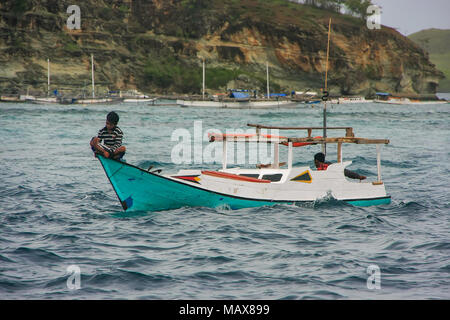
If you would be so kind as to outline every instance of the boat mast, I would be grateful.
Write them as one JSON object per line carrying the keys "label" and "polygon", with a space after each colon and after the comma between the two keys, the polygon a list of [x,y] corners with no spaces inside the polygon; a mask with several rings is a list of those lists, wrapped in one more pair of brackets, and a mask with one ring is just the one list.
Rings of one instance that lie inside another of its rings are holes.
{"label": "boat mast", "polygon": [[92,82],[92,98],[95,98],[95,90],[94,73],[94,57],[92,53],[91,56],[91,66]]}
{"label": "boat mast", "polygon": [[[331,17],[329,20],[328,38],[327,49],[326,64],[325,85],[323,98],[324,102],[323,117],[323,137],[327,139],[327,127],[326,129],[327,123],[327,113],[326,115],[327,109],[327,100],[328,96],[327,85],[328,67],[329,55],[330,42],[331,24]],[[323,152],[326,156],[326,143],[324,143],[323,146]]]}
{"label": "boat mast", "polygon": [[47,59],[48,67],[48,80],[47,93],[47,97],[49,97],[50,91],[50,64],[49,59]]}
{"label": "boat mast", "polygon": [[270,99],[270,95],[269,80],[269,71],[268,60],[266,63],[267,82],[267,99]]}
{"label": "boat mast", "polygon": [[202,98],[204,101],[205,97],[205,60],[203,57],[203,79],[202,94]]}

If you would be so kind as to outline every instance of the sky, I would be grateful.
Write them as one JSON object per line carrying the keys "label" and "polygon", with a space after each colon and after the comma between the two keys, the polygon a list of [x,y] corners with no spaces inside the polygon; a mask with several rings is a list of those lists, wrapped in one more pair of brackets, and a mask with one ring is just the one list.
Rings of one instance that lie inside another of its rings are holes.
{"label": "sky", "polygon": [[381,7],[381,24],[387,26],[394,28],[401,33],[405,35],[408,35],[424,29],[434,28],[441,29],[450,29],[450,0],[372,0],[372,3]]}

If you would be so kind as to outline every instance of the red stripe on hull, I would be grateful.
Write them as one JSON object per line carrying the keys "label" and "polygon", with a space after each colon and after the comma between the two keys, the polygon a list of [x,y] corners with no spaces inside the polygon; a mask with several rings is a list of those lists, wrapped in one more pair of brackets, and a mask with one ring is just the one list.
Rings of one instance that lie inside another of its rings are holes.
{"label": "red stripe on hull", "polygon": [[201,173],[204,175],[208,175],[223,178],[235,180],[250,182],[261,183],[271,183],[271,181],[270,180],[266,180],[254,178],[227,173],[220,172],[214,171],[202,171]]}

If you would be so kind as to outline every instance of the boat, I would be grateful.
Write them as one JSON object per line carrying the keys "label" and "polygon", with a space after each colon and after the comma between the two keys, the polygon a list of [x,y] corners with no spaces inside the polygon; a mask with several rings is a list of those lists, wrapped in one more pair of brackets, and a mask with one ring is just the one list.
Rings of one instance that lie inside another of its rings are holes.
{"label": "boat", "polygon": [[425,100],[413,99],[405,97],[397,97],[393,96],[389,93],[379,92],[376,93],[377,98],[373,101],[376,103],[388,104],[399,105],[425,105],[446,104],[450,102],[446,100]]}
{"label": "boat", "polygon": [[304,101],[303,103],[305,104],[312,105],[319,104],[323,101],[319,100],[312,100],[308,101]]}
{"label": "boat", "polygon": [[241,109],[257,109],[290,108],[294,108],[298,106],[298,102],[294,102],[287,100],[276,100],[278,99],[264,100],[261,99],[257,100],[249,99],[240,101],[235,99],[224,99],[219,101],[207,100],[184,100],[178,99],[176,103],[182,107],[193,107],[218,108]]}
{"label": "boat", "polygon": [[124,103],[143,103],[154,102],[158,100],[159,99],[155,97],[151,97],[136,90],[129,90],[125,92],[120,91],[119,96],[121,99],[122,97]]}
{"label": "boat", "polygon": [[[324,94],[322,98],[324,102],[323,127],[295,127],[269,126],[257,124],[246,124],[255,129],[255,133],[245,134],[233,134],[209,133],[209,143],[222,143],[222,168],[218,170],[205,169],[201,170],[190,170],[182,169],[172,174],[161,174],[161,170],[153,171],[133,165],[123,161],[106,158],[101,155],[96,155],[122,206],[124,211],[159,211],[175,209],[183,207],[201,207],[239,209],[265,206],[310,204],[320,200],[332,198],[356,206],[367,206],[389,204],[392,198],[387,194],[381,176],[381,146],[389,144],[388,139],[371,139],[355,137],[353,127],[328,127],[326,122],[328,59],[331,25],[330,18],[328,39],[327,62]],[[373,181],[349,181],[345,176],[345,170],[353,161],[343,161],[343,145],[348,143],[357,144],[376,144],[377,160],[377,178]],[[273,157],[269,164],[259,164],[254,168],[228,167],[227,153],[228,143],[252,143],[274,145]],[[332,164],[325,170],[316,170],[308,166],[293,167],[293,148],[320,145],[325,155],[327,144],[337,144],[337,162]],[[265,134],[261,130],[273,130],[306,131],[307,135],[302,137],[293,137]],[[280,145],[288,148],[286,162],[280,163]],[[345,131],[345,135],[337,137],[327,137],[328,130]],[[312,136],[314,129],[323,131],[322,136]]]}
{"label": "boat", "polygon": [[33,99],[26,99],[27,102],[35,104],[55,104],[59,103],[59,101],[57,97],[36,97]]}
{"label": "boat", "polygon": [[118,103],[122,101],[122,99],[114,98],[88,98],[84,99],[77,99],[72,103],[79,104],[94,104],[113,103]]}
{"label": "boat", "polygon": [[266,64],[267,80],[267,94],[265,99],[252,98],[247,94],[241,96],[237,95],[238,90],[231,91],[230,97],[219,99],[217,97],[212,99],[205,99],[205,62],[203,59],[203,75],[202,98],[201,100],[195,99],[177,99],[176,104],[182,107],[219,108],[242,109],[290,108],[298,107],[298,102],[292,101],[288,99],[284,99],[279,97],[275,97],[270,93],[269,82],[269,68],[268,63]]}
{"label": "boat", "polygon": [[365,97],[359,96],[353,96],[351,97],[340,97],[336,99],[332,99],[330,102],[330,103],[335,104],[345,104],[364,103],[371,103],[375,101],[372,99],[366,99]]}
{"label": "boat", "polygon": [[[380,145],[389,144],[389,140],[381,139],[367,139],[354,137],[352,128],[328,127],[327,129],[345,130],[346,135],[342,137],[325,138],[311,136],[312,130],[322,130],[322,127],[274,127],[248,124],[257,128],[254,135],[214,134],[210,138],[211,143],[222,142],[223,153],[222,170],[181,170],[173,174],[162,174],[121,161],[106,158],[101,155],[96,155],[122,206],[124,211],[162,211],[192,206],[199,207],[238,209],[264,206],[285,205],[299,205],[331,198],[356,206],[365,206],[389,204],[392,198],[387,194],[381,178]],[[353,162],[342,160],[342,147],[344,143],[367,144],[377,144],[377,160],[378,176],[374,182],[351,182],[344,177],[344,169]],[[275,146],[274,157],[271,166],[261,166],[254,168],[227,167],[227,143],[240,143],[269,143]],[[326,171],[319,171],[307,166],[293,167],[292,147],[336,143],[338,148],[338,161],[330,165]],[[265,135],[259,133],[265,128],[284,130],[306,130],[308,135],[301,138]],[[287,168],[283,168],[279,160],[279,146],[288,146]]]}
{"label": "boat", "polygon": [[94,56],[95,55],[91,54],[91,77],[92,93],[92,97],[90,98],[82,97],[84,98],[70,98],[66,101],[71,104],[80,104],[84,105],[91,104],[117,103],[121,102],[123,99],[121,98],[104,96],[102,97],[96,97],[95,94],[95,75],[94,73],[95,69]]}
{"label": "boat", "polygon": [[125,103],[140,103],[153,102],[157,100],[157,98],[124,98],[123,101]]}
{"label": "boat", "polygon": [[431,100],[425,101],[416,99],[402,98],[390,97],[386,100],[376,100],[373,102],[378,103],[386,104],[403,105],[430,105],[441,104],[445,104],[449,103],[448,101],[444,100]]}
{"label": "boat", "polygon": [[47,96],[45,97],[26,97],[25,101],[29,103],[38,104],[58,104],[59,100],[57,96],[57,90],[54,91],[55,95],[55,96],[51,97],[50,94],[50,88],[51,80],[50,82],[51,77],[50,66],[50,61],[51,60],[47,59]]}
{"label": "boat", "polygon": [[19,95],[1,95],[0,98],[0,102],[22,102],[24,101],[20,99]]}

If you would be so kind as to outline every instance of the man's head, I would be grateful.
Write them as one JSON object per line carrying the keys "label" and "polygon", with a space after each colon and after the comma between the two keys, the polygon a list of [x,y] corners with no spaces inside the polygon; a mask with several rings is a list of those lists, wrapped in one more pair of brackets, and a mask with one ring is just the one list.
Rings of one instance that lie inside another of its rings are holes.
{"label": "man's head", "polygon": [[106,119],[106,126],[108,130],[112,130],[118,123],[119,122],[119,118],[118,114],[113,111],[109,112]]}
{"label": "man's head", "polygon": [[320,152],[316,154],[315,153],[314,160],[316,166],[317,168],[320,164],[325,162],[325,154],[324,154],[321,152]]}

